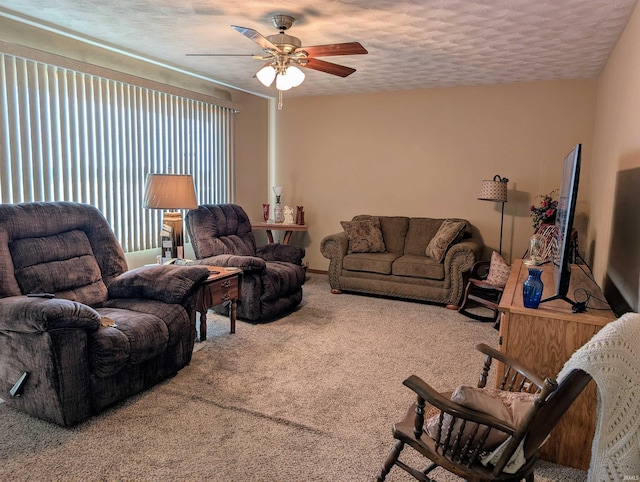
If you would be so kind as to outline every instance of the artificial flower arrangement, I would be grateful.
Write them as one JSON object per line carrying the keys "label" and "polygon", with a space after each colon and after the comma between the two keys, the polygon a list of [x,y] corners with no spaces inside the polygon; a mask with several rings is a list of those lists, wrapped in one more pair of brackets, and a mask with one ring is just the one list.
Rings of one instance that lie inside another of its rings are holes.
{"label": "artificial flower arrangement", "polygon": [[530,207],[530,215],[532,219],[534,228],[536,232],[541,224],[555,224],[558,202],[557,195],[558,197],[558,191],[557,189],[547,194],[537,196],[537,202]]}

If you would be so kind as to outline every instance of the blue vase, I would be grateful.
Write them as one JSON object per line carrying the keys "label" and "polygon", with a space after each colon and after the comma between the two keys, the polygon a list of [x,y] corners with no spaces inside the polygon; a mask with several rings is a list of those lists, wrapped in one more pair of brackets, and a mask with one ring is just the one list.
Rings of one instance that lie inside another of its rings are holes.
{"label": "blue vase", "polygon": [[523,284],[523,302],[525,307],[530,308],[538,308],[541,299],[544,286],[541,278],[542,270],[535,268],[529,268],[529,275]]}

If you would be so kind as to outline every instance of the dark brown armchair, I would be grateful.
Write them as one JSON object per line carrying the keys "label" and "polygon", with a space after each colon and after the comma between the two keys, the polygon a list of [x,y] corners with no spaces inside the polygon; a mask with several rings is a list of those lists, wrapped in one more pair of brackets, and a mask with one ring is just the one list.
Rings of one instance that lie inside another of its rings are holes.
{"label": "dark brown armchair", "polygon": [[9,404],[34,416],[65,426],[77,423],[115,403],[175,374],[190,362],[195,339],[195,303],[199,284],[209,275],[205,267],[154,266],[127,270],[124,254],[104,216],[94,206],[57,201],[56,203],[0,204],[0,397]]}
{"label": "dark brown armchair", "polygon": [[[241,278],[240,297],[237,308],[237,316],[242,319],[254,322],[265,322],[287,313],[294,309],[302,300],[302,288],[306,274],[302,265],[305,249],[296,246],[273,243],[257,247],[249,218],[246,213],[240,206],[233,204],[219,204],[217,205],[202,205],[188,212],[185,221],[197,260],[197,264],[240,268],[243,273]],[[213,309],[220,313],[226,313],[226,307],[218,306]]]}
{"label": "dark brown armchair", "polygon": [[[403,384],[415,392],[417,400],[410,408],[403,420],[393,426],[393,435],[396,441],[376,481],[383,481],[394,466],[398,466],[420,481],[430,482],[429,473],[438,466],[466,480],[480,481],[501,480],[508,481],[533,480],[533,470],[538,458],[538,450],[558,421],[592,378],[581,370],[572,370],[559,384],[553,379],[543,380],[513,359],[483,344],[479,344],[476,348],[486,355],[477,389],[466,389],[467,397],[458,398],[459,404],[451,399],[463,390],[457,390],[452,397],[437,392],[417,376],[410,376]],[[430,461],[426,468],[419,470],[400,460],[400,455],[406,444]],[[504,372],[499,381],[499,389],[485,389],[493,359],[503,362]],[[494,402],[486,400],[484,390],[490,391],[490,396],[500,398],[495,402],[504,408],[503,401],[510,401],[512,409],[509,420],[499,416],[499,410],[493,410]],[[481,410],[479,405],[487,406],[487,410]]]}

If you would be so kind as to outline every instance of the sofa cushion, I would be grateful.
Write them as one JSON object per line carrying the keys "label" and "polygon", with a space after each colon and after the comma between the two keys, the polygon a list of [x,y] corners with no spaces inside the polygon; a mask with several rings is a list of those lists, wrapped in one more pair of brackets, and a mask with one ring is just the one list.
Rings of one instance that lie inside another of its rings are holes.
{"label": "sofa cushion", "polygon": [[425,250],[431,239],[434,237],[443,221],[442,219],[424,218],[410,218],[403,254],[416,255],[425,256]]}
{"label": "sofa cushion", "polygon": [[440,280],[444,280],[444,265],[424,255],[404,255],[393,261],[392,271],[392,275],[414,277],[427,279]]}
{"label": "sofa cushion", "polygon": [[[395,216],[379,216],[380,226],[381,228],[386,252],[404,254],[405,242],[409,225],[409,217]],[[374,216],[366,215],[358,215],[353,218],[354,221],[372,218]]]}
{"label": "sofa cushion", "polygon": [[58,297],[80,302],[87,305],[95,306],[107,299],[107,288],[103,282],[100,268],[95,257],[89,239],[83,230],[72,230],[66,232],[40,237],[18,239],[10,243],[9,248],[14,262],[15,276],[23,294],[38,292],[54,292]]}
{"label": "sofa cushion", "polygon": [[377,273],[386,275],[392,273],[392,265],[399,256],[397,253],[354,253],[344,257],[343,262],[343,267],[345,270]]}
{"label": "sofa cushion", "polygon": [[430,257],[439,262],[443,261],[447,250],[451,245],[460,240],[464,235],[464,231],[467,224],[463,221],[446,219],[441,225],[434,237],[430,241],[425,251],[425,254]]}
{"label": "sofa cushion", "polygon": [[377,253],[385,251],[385,247],[379,220],[378,218],[371,218],[355,221],[341,221],[340,223],[345,231],[349,240],[348,253]]}
{"label": "sofa cushion", "polygon": [[488,276],[485,281],[490,284],[499,288],[504,288],[509,277],[511,268],[501,255],[494,251],[493,252],[491,258]]}

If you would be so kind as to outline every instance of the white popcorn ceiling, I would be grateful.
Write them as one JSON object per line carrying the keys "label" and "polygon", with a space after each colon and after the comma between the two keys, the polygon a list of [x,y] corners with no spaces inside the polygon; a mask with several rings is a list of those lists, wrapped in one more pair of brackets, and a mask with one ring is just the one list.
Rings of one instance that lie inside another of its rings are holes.
{"label": "white popcorn ceiling", "polygon": [[635,0],[272,0],[0,0],[0,14],[39,22],[189,71],[247,91],[272,97],[276,95],[275,87],[265,88],[253,76],[264,62],[247,57],[186,57],[187,53],[260,54],[260,48],[229,26],[234,25],[253,28],[265,36],[277,33],[270,20],[271,14],[282,13],[296,17],[296,22],[287,33],[301,39],[303,46],[358,41],[369,51],[368,55],[325,57],[321,59],[355,68],[357,72],[346,78],[306,69],[307,78],[302,85],[285,93],[285,97],[373,92],[436,87],[595,77],[600,73],[635,7]]}

